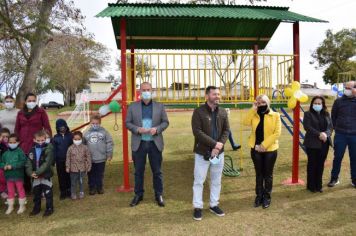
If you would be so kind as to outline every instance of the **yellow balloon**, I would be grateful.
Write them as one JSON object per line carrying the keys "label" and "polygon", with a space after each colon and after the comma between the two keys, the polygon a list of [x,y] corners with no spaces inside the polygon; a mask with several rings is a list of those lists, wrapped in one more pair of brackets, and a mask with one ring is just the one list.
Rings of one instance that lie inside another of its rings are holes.
{"label": "yellow balloon", "polygon": [[303,103],[304,103],[308,101],[308,95],[304,94],[300,97],[299,101]]}
{"label": "yellow balloon", "polygon": [[291,85],[292,86],[292,90],[295,91],[300,89],[300,83],[297,81],[293,81]]}
{"label": "yellow balloon", "polygon": [[291,88],[287,87],[286,89],[285,87],[284,93],[286,97],[291,97],[293,94],[293,92]]}
{"label": "yellow balloon", "polygon": [[300,99],[303,94],[304,93],[300,90],[296,90],[293,95],[295,99],[300,100]]}
{"label": "yellow balloon", "polygon": [[297,100],[292,97],[288,100],[287,106],[288,104],[288,108],[293,109],[296,107],[297,101]]}

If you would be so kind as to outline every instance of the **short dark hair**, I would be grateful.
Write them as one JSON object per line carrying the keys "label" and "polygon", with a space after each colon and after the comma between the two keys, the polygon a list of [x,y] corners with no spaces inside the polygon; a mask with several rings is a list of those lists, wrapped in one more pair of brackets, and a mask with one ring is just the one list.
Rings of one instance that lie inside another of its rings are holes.
{"label": "short dark hair", "polygon": [[28,93],[27,93],[25,97],[25,101],[29,98],[27,97],[34,96],[36,99],[37,97],[34,93],[30,92]]}
{"label": "short dark hair", "polygon": [[83,135],[81,131],[77,131],[73,132],[72,136],[73,134],[73,139],[74,137],[75,136],[81,136],[79,137],[83,138]]}
{"label": "short dark hair", "polygon": [[46,137],[46,132],[44,130],[40,130],[38,131],[34,134],[34,138],[39,137]]}
{"label": "short dark hair", "polygon": [[97,113],[90,116],[90,121],[94,120],[98,120],[101,124],[101,118],[100,114]]}
{"label": "short dark hair", "polygon": [[11,132],[10,131],[8,128],[5,127],[0,130],[0,134],[7,133],[10,135]]}
{"label": "short dark hair", "polygon": [[10,95],[7,95],[7,97],[6,95],[4,99],[7,100],[5,99],[10,99],[14,100],[14,97]]}
{"label": "short dark hair", "polygon": [[215,86],[208,86],[205,91],[205,94],[208,95],[212,89],[213,90],[219,89]]}
{"label": "short dark hair", "polygon": [[11,135],[10,133],[9,139],[14,138],[15,138],[17,142],[19,142],[19,138],[17,134],[13,133]]}

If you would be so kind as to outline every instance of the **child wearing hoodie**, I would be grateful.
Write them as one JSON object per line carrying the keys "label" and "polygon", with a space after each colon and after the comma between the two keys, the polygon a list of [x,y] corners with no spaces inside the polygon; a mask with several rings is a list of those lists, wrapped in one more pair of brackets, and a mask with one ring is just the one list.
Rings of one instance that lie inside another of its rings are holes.
{"label": "child wearing hoodie", "polygon": [[66,198],[71,196],[70,190],[71,186],[70,181],[70,175],[66,171],[66,158],[68,149],[73,143],[73,137],[67,124],[65,120],[59,118],[56,122],[56,126],[57,134],[54,136],[52,141],[54,157],[57,171],[59,185],[60,191],[60,200],[64,200]]}
{"label": "child wearing hoodie", "polygon": [[27,159],[24,153],[19,146],[19,141],[16,134],[11,134],[9,137],[9,144],[8,142],[9,147],[7,151],[3,154],[2,159],[0,163],[0,168],[3,168],[5,173],[6,182],[8,193],[8,197],[7,201],[8,205],[8,208],[5,214],[11,214],[14,209],[15,195],[16,189],[18,194],[19,200],[19,204],[20,206],[16,214],[21,214],[25,211],[26,197],[23,183],[24,179],[24,174],[26,159]]}
{"label": "child wearing hoodie", "polygon": [[70,173],[71,183],[71,196],[72,200],[77,200],[76,189],[79,184],[79,199],[84,198],[84,193],[83,182],[84,174],[90,172],[91,168],[91,157],[90,152],[87,146],[83,144],[82,140],[84,135],[79,131],[73,132],[73,145],[70,146],[67,153],[66,164],[66,169],[67,173]]}
{"label": "child wearing hoodie", "polygon": [[[10,134],[10,133],[9,129],[5,128],[2,128],[0,131],[0,160],[1,162],[1,157],[8,149],[8,141]],[[3,199],[7,199],[6,186],[6,181],[4,173],[4,169],[0,167],[0,190],[1,198]]]}
{"label": "child wearing hoodie", "polygon": [[111,161],[113,154],[113,140],[111,136],[101,125],[101,118],[99,114],[91,115],[90,122],[91,124],[89,129],[84,135],[84,141],[87,145],[90,151],[92,164],[91,170],[88,174],[89,190],[89,194],[92,195],[96,194],[96,191],[99,194],[103,194],[103,180],[105,168],[106,161]]}
{"label": "child wearing hoodie", "polygon": [[26,171],[27,175],[32,177],[33,181],[32,180],[33,200],[34,204],[33,209],[30,214],[30,216],[34,216],[39,214],[41,210],[41,203],[42,195],[43,193],[46,200],[46,209],[43,215],[45,217],[52,215],[54,211],[53,204],[53,185],[52,180],[53,172],[52,168],[53,162],[53,152],[45,142],[46,138],[46,133],[42,130],[35,133],[33,141],[34,145],[30,150],[28,156],[26,164]]}

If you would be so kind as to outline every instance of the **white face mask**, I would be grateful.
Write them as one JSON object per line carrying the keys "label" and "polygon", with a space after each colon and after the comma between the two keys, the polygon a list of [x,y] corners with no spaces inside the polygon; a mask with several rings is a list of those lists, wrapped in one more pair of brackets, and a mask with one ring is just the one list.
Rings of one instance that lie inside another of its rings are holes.
{"label": "white face mask", "polygon": [[144,91],[146,92],[142,92],[142,98],[145,100],[150,100],[152,97],[152,93],[149,91]]}
{"label": "white face mask", "polygon": [[73,140],[73,143],[78,146],[78,145],[82,144],[82,140]]}
{"label": "white face mask", "polygon": [[50,138],[46,138],[45,143],[48,144],[50,143],[51,139]]}
{"label": "white face mask", "polygon": [[11,143],[13,144],[8,144],[10,149],[16,149],[18,147],[18,143]]}
{"label": "white face mask", "polygon": [[14,103],[12,102],[5,102],[5,104],[4,104],[6,109],[8,109],[9,110],[14,108]]}
{"label": "white face mask", "polygon": [[215,157],[211,157],[209,161],[210,161],[211,164],[215,165],[220,163],[220,160],[218,156],[213,156]]}
{"label": "white face mask", "polygon": [[345,89],[344,92],[345,96],[350,97],[352,96],[352,90],[350,89]]}
{"label": "white face mask", "polygon": [[26,104],[26,105],[28,109],[32,109],[36,107],[37,103],[36,105],[36,102],[29,102],[27,103]]}

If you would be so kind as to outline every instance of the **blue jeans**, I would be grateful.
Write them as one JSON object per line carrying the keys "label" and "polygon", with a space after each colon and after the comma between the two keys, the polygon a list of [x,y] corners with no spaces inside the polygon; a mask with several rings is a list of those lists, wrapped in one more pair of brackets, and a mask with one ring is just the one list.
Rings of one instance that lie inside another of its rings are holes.
{"label": "blue jeans", "polygon": [[106,162],[102,162],[100,163],[92,163],[91,171],[89,172],[88,173],[88,177],[89,189],[91,190],[98,189],[96,190],[101,190],[103,187],[103,182],[105,167]]}
{"label": "blue jeans", "polygon": [[356,179],[356,135],[352,135],[346,134],[336,133],[334,139],[334,154],[333,167],[331,172],[331,176],[333,179],[337,179],[339,175],[341,167],[341,163],[347,146],[348,147],[350,160],[351,175],[351,179]]}
{"label": "blue jeans", "polygon": [[132,152],[132,154],[135,170],[135,194],[138,196],[143,196],[144,192],[144,176],[146,161],[146,156],[148,156],[153,177],[153,185],[156,197],[162,195],[163,191],[163,179],[161,170],[162,156],[162,152],[159,151],[153,141],[141,141],[138,151]]}

